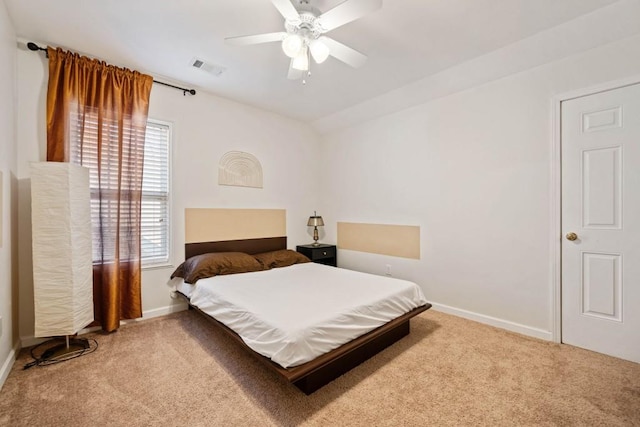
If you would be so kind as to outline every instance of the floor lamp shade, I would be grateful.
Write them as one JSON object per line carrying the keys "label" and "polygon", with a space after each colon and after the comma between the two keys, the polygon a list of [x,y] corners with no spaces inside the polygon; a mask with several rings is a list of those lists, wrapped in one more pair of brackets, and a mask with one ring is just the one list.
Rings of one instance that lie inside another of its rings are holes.
{"label": "floor lamp shade", "polygon": [[73,335],[93,321],[92,245],[89,176],[89,169],[74,164],[57,162],[31,163],[32,238],[35,318],[35,337],[44,337]]}

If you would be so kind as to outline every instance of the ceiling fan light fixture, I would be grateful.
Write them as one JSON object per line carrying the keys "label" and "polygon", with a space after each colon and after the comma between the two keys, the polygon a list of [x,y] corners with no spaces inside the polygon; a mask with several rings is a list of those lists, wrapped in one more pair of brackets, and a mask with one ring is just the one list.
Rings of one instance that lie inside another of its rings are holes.
{"label": "ceiling fan light fixture", "polygon": [[302,50],[304,42],[302,38],[296,34],[288,34],[282,42],[282,48],[285,54],[286,55],[291,58],[295,58],[298,57]]}
{"label": "ceiling fan light fixture", "polygon": [[299,54],[299,55],[294,58],[291,66],[292,66],[293,69],[303,71],[308,71],[309,69],[309,59],[308,52],[306,48],[303,48]]}
{"label": "ceiling fan light fixture", "polygon": [[[274,42],[280,42],[282,50],[290,60],[288,79],[297,80],[305,72],[310,76],[311,56],[317,64],[324,63],[328,56],[332,56],[338,60],[357,69],[366,62],[367,56],[329,37],[323,37],[326,33],[360,18],[366,14],[381,8],[384,0],[345,0],[327,11],[322,12],[310,4],[313,0],[270,0],[284,19],[284,31],[252,35],[225,38],[226,42],[233,45],[241,46]],[[323,0],[317,3],[325,3]]]}
{"label": "ceiling fan light fixture", "polygon": [[328,57],[330,53],[330,49],[319,39],[317,39],[310,43],[309,49],[316,63],[320,64],[324,62]]}

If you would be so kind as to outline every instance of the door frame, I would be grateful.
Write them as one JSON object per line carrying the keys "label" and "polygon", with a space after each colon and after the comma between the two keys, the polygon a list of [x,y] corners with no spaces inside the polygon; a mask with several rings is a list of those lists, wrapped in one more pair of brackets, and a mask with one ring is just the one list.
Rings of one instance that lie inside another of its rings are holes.
{"label": "door frame", "polygon": [[562,194],[561,129],[561,103],[566,101],[607,91],[634,85],[640,83],[640,74],[628,77],[552,96],[552,137],[550,193],[551,197],[550,257],[551,273],[551,311],[550,315],[551,331],[551,338],[553,342],[560,343],[562,338],[562,303],[561,299],[562,287]]}

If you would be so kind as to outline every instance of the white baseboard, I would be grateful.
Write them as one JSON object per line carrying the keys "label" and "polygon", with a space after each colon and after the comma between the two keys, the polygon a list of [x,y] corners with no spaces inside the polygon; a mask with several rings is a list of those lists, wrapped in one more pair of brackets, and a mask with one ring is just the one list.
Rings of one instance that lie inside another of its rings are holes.
{"label": "white baseboard", "polygon": [[[123,320],[119,323],[122,325],[138,322],[158,317],[185,310],[189,307],[186,302],[171,305],[150,310],[143,311],[143,317],[137,319]],[[25,337],[21,337],[20,342],[22,348],[30,347],[32,346],[37,345],[50,339],[51,338],[37,338],[33,336],[27,336]],[[82,335],[90,332],[94,332],[100,330],[99,325],[94,327],[84,328],[78,332],[78,335]]]}
{"label": "white baseboard", "polygon": [[452,307],[442,304],[432,303],[432,307],[434,310],[464,318],[500,328],[525,335],[549,341],[552,341],[552,332],[536,328],[497,318],[465,310]]}
{"label": "white baseboard", "polygon": [[166,315],[177,312],[184,311],[188,309],[188,305],[185,301],[180,303],[174,304],[167,306],[145,311],[143,313],[143,317],[138,319],[134,319],[133,321],[140,321],[152,318]]}
{"label": "white baseboard", "polygon": [[1,368],[0,369],[0,390],[1,390],[14,364],[20,349],[19,343],[17,343],[8,355]]}

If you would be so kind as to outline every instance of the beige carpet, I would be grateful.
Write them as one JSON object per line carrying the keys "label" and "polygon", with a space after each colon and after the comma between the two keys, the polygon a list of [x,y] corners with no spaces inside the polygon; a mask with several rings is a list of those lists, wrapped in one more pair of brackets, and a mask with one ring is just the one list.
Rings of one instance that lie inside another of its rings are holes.
{"label": "beige carpet", "polygon": [[281,426],[386,426],[445,425],[627,426],[640,425],[640,365],[579,349],[533,339],[430,310],[412,320],[412,334],[308,397],[270,372],[195,312],[190,311],[129,325],[110,335],[95,335],[100,347],[96,352],[65,363],[23,371],[22,367],[29,359],[27,352],[22,352],[0,394],[0,426],[98,425],[127,426]]}

